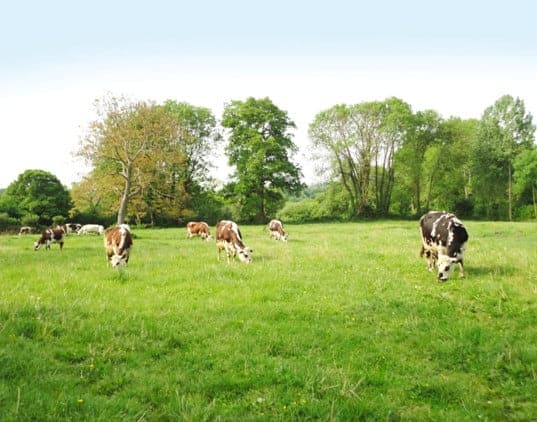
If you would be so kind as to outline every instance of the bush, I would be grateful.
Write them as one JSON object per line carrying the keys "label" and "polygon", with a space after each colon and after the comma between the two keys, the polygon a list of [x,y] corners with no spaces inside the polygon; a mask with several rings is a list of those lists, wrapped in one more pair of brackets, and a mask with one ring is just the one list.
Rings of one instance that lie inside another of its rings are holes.
{"label": "bush", "polygon": [[39,216],[35,214],[25,214],[21,219],[21,225],[24,226],[37,227],[38,225],[39,220]]}
{"label": "bush", "polygon": [[315,216],[318,206],[315,200],[310,199],[306,199],[299,202],[289,202],[284,206],[285,207],[276,214],[277,218],[288,223],[303,223],[313,221],[315,221],[317,217]]}
{"label": "bush", "polygon": [[52,218],[52,222],[53,226],[63,225],[65,223],[66,219],[66,218],[60,215],[57,215]]}
{"label": "bush", "polygon": [[16,218],[10,217],[8,213],[4,212],[0,213],[0,230],[3,231],[12,231],[17,230],[18,226],[20,225],[20,221]]}
{"label": "bush", "polygon": [[528,205],[520,207],[519,207],[514,210],[515,218],[516,220],[523,221],[527,221],[534,220],[537,218],[535,214],[535,210],[533,205]]}
{"label": "bush", "polygon": [[459,217],[464,218],[472,216],[474,209],[474,204],[472,200],[468,198],[464,198],[456,201],[455,202],[453,206],[453,212]]}

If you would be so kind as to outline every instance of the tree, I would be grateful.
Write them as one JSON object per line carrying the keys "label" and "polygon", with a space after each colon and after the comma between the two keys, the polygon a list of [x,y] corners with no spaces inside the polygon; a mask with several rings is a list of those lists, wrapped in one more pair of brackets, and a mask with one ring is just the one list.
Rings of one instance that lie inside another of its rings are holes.
{"label": "tree", "polygon": [[340,179],[348,194],[354,216],[363,215],[374,211],[380,214],[386,214],[389,208],[394,181],[394,155],[402,143],[407,133],[411,110],[407,104],[396,98],[390,98],[383,102],[367,102],[354,105],[337,105],[318,114],[310,125],[309,135],[313,145],[316,159],[329,163],[332,176]]}
{"label": "tree", "polygon": [[374,148],[373,152],[375,204],[376,213],[382,215],[387,215],[390,207],[392,193],[395,181],[395,169],[394,162],[396,153],[405,141],[412,126],[412,112],[410,106],[401,100],[396,98],[390,98],[382,103],[381,110],[382,127],[378,137],[374,137]]}
{"label": "tree", "polygon": [[497,100],[494,105],[487,108],[480,121],[476,143],[473,156],[474,190],[477,198],[488,217],[498,217],[505,216],[505,208],[507,208],[507,218],[512,221],[513,195],[513,164],[516,157],[521,151],[533,148],[535,128],[532,122],[532,114],[526,113],[524,102],[520,99],[506,95]]}
{"label": "tree", "polygon": [[5,210],[12,217],[19,218],[29,214],[39,216],[39,223],[45,225],[50,225],[52,221],[52,217],[58,215],[67,216],[71,205],[71,199],[68,191],[61,183],[56,176],[48,172],[41,170],[25,170],[15,181],[10,184],[1,198],[0,203],[0,210]]}
{"label": "tree", "polygon": [[184,168],[183,169],[185,182],[187,186],[194,182],[200,183],[208,180],[208,173],[211,166],[210,158],[212,157],[218,142],[221,140],[221,136],[216,130],[216,119],[210,110],[206,108],[194,106],[184,102],[176,102],[168,99],[164,104],[164,109],[170,113],[176,120],[180,129],[178,146],[182,151],[185,158]]}
{"label": "tree", "polygon": [[[515,195],[519,198],[520,202],[525,203],[531,203],[533,210],[533,215],[536,220],[537,218],[537,203],[536,199],[537,195],[537,149],[533,148],[533,149],[524,150],[517,156],[513,164],[514,172],[514,186],[513,190]],[[525,196],[527,196],[528,200],[524,200]]]}
{"label": "tree", "polygon": [[108,97],[96,102],[98,119],[90,123],[89,131],[81,146],[79,154],[92,163],[97,172],[107,176],[112,187],[120,187],[117,222],[123,223],[127,214],[129,202],[136,197],[151,195],[165,200],[175,200],[181,197],[182,191],[181,187],[177,186],[173,171],[173,167],[181,167],[185,160],[184,153],[178,145],[178,136],[180,132],[177,121],[164,107],[144,102],[131,102],[123,98]]}
{"label": "tree", "polygon": [[417,215],[421,215],[422,211],[429,207],[429,198],[425,199],[426,205],[424,205],[424,196],[428,187],[432,184],[432,173],[429,178],[425,177],[425,160],[427,149],[437,141],[441,120],[437,112],[429,110],[415,112],[411,117],[411,123],[407,127],[408,132],[400,149],[396,154],[397,191],[397,195],[404,204],[400,204],[400,208]]}
{"label": "tree", "polygon": [[284,193],[299,192],[303,186],[300,181],[301,173],[299,167],[291,162],[291,156],[297,149],[288,131],[295,126],[286,113],[275,106],[269,98],[257,99],[251,97],[244,101],[233,101],[225,107],[222,120],[222,127],[229,129],[229,142],[226,148],[229,164],[235,167],[233,189],[234,196],[237,202],[240,219],[263,223],[283,205]]}

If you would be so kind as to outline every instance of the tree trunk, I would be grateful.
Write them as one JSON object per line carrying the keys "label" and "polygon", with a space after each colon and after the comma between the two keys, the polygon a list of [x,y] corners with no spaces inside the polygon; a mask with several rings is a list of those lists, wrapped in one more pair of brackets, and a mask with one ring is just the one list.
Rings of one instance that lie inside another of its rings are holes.
{"label": "tree trunk", "polygon": [[117,220],[117,224],[123,224],[125,221],[130,193],[131,187],[131,168],[129,164],[126,169],[124,176],[125,180],[124,190],[122,194],[118,212]]}
{"label": "tree trunk", "polygon": [[537,205],[535,203],[535,186],[532,186],[531,189],[531,194],[533,198],[533,215],[537,220]]}

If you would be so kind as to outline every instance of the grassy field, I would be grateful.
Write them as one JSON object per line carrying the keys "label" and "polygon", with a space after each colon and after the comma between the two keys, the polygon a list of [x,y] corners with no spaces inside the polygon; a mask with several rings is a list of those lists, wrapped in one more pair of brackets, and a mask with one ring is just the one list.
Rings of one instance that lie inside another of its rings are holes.
{"label": "grassy field", "polygon": [[186,238],[185,229],[133,230],[136,236],[128,269],[116,271],[106,267],[101,236],[68,236],[62,253],[55,244],[50,251],[33,251],[32,245],[38,236],[0,236],[0,420],[151,420],[449,420],[535,420],[537,413],[537,224],[465,222],[470,235],[465,263],[466,278],[460,279],[457,272],[445,283],[438,283],[418,255],[420,246],[417,222],[386,221],[378,222],[288,226],[289,243],[271,241],[264,227],[241,226],[246,243],[255,250],[253,264],[218,262],[215,243]]}

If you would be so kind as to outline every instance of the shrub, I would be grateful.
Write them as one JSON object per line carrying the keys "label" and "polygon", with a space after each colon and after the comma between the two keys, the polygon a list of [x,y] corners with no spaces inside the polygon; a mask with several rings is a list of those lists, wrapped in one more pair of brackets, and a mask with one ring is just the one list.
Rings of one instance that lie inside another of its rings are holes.
{"label": "shrub", "polygon": [[52,222],[53,226],[61,225],[65,223],[66,219],[66,218],[60,215],[57,215],[52,218]]}
{"label": "shrub", "polygon": [[10,217],[8,213],[4,212],[0,213],[0,230],[3,231],[16,230],[20,223],[18,219],[11,217]]}

